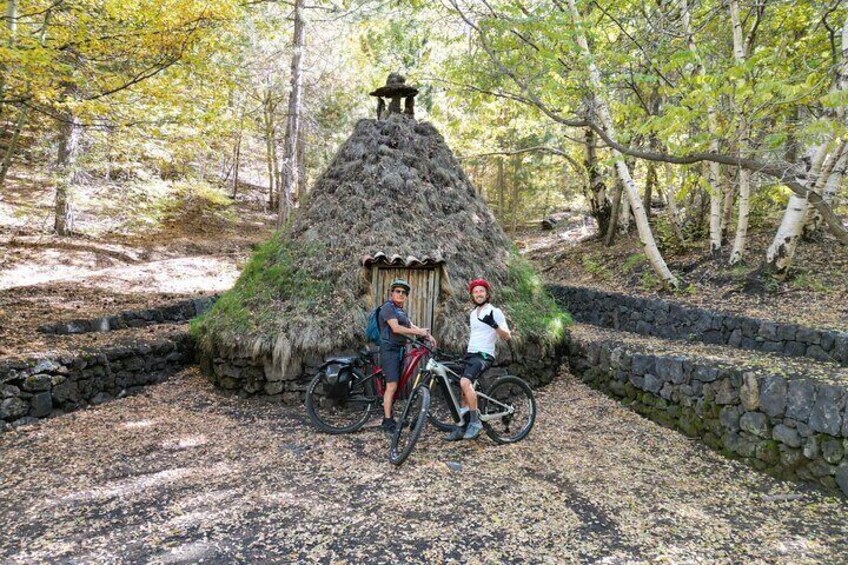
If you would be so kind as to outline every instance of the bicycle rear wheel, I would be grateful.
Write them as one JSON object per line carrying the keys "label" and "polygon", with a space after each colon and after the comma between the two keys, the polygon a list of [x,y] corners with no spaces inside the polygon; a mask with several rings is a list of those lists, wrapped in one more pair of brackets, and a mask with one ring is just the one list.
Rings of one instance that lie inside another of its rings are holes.
{"label": "bicycle rear wheel", "polygon": [[495,380],[488,389],[485,394],[490,400],[481,395],[479,399],[479,409],[482,422],[487,435],[498,444],[506,444],[518,442],[528,435],[534,424],[536,417],[536,404],[533,392],[529,385],[518,377],[508,375]]}
{"label": "bicycle rear wheel", "polygon": [[371,416],[372,408],[378,400],[374,393],[372,379],[362,379],[352,374],[352,380],[346,390],[340,392],[338,386],[329,382],[328,376],[324,371],[320,371],[312,380],[307,388],[305,404],[306,411],[313,424],[321,431],[332,434],[351,433],[361,428]]}
{"label": "bicycle rear wheel", "polygon": [[430,390],[423,386],[418,386],[412,392],[405,406],[395,432],[392,437],[389,455],[389,461],[395,465],[401,465],[410,454],[425,427],[428,410],[430,406]]}

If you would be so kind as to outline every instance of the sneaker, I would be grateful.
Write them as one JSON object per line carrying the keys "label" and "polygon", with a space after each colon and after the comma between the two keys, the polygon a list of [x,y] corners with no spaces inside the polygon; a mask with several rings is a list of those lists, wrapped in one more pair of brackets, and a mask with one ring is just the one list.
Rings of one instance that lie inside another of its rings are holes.
{"label": "sneaker", "polygon": [[463,439],[464,433],[465,435],[465,430],[463,426],[454,426],[453,430],[444,438],[448,441],[457,441]]}
{"label": "sneaker", "polygon": [[470,440],[475,439],[480,435],[483,430],[482,424],[478,422],[472,422],[468,424],[462,439],[466,440]]}
{"label": "sneaker", "polygon": [[382,422],[382,428],[388,435],[392,435],[396,432],[397,425],[394,419],[388,418],[384,418]]}

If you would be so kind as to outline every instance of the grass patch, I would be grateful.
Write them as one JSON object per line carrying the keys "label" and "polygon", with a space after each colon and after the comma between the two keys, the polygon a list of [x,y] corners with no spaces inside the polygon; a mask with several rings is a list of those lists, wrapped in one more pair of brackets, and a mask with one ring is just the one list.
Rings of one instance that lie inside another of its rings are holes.
{"label": "grass patch", "polygon": [[297,257],[293,254],[280,232],[277,232],[273,238],[259,247],[249,261],[232,289],[224,294],[208,312],[192,321],[190,328],[192,335],[199,339],[205,334],[214,334],[236,336],[247,336],[263,333],[273,335],[276,331],[276,319],[282,315],[301,318],[314,314],[320,300],[330,292],[332,286],[328,280],[319,280],[311,276],[306,269],[299,267],[312,258],[321,256],[323,244],[315,243],[302,247]]}
{"label": "grass patch", "polygon": [[562,339],[565,328],[573,323],[570,314],[560,308],[544,287],[541,280],[528,261],[513,251],[509,258],[506,286],[497,293],[496,300],[502,303],[515,328],[522,335],[537,334],[543,344],[554,344]]}

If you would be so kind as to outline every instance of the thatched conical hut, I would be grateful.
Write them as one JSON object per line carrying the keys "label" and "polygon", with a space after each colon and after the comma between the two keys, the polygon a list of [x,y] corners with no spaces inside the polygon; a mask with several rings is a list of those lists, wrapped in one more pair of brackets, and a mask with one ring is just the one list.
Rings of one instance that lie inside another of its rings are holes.
{"label": "thatched conical hut", "polygon": [[436,129],[430,124],[396,112],[381,120],[362,119],[317,182],[290,224],[257,251],[234,286],[193,326],[203,369],[221,387],[253,393],[282,394],[284,400],[299,400],[307,379],[325,355],[357,350],[364,344],[364,329],[369,310],[386,298],[386,281],[400,275],[410,279],[413,287],[409,305],[414,323],[430,327],[442,346],[461,352],[467,338],[467,316],[471,306],[465,288],[468,280],[482,276],[493,282],[496,304],[503,308],[517,336],[513,341],[515,372],[538,384],[549,381],[559,365],[567,316],[547,294],[530,266],[517,253]]}

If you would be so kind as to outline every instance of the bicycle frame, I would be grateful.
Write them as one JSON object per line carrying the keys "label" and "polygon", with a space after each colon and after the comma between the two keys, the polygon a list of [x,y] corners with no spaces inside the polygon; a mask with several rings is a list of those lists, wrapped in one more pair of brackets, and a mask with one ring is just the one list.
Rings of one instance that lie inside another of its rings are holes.
{"label": "bicycle frame", "polygon": [[[400,377],[397,389],[392,399],[397,400],[402,391],[406,390],[408,384],[413,378],[422,360],[429,352],[425,346],[417,346],[404,353],[404,368]],[[379,398],[383,397],[385,391],[382,379],[376,377],[382,374],[382,368],[373,363],[374,371],[367,377],[360,375],[362,378],[367,379],[373,378],[375,387],[376,394]]]}
{"label": "bicycle frame", "polygon": [[[458,398],[454,391],[455,387],[450,386],[452,380],[458,381],[462,377],[443,364],[438,362],[431,358],[426,364],[423,379],[420,375],[414,384],[414,388],[420,384],[432,389],[435,383],[442,387],[450,400],[449,405],[454,421],[459,422],[459,414],[461,407],[461,398]],[[481,398],[497,406],[502,410],[494,413],[479,414],[480,421],[488,421],[510,415],[515,411],[514,407],[505,404],[477,390],[477,380],[474,385],[478,400]]]}

